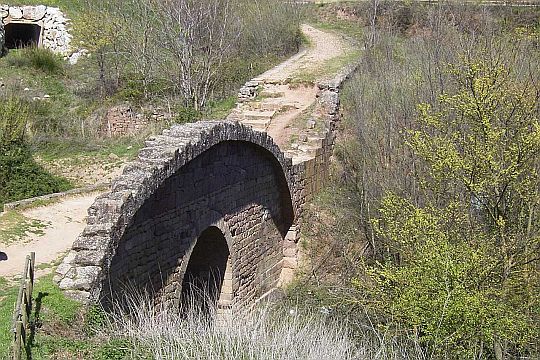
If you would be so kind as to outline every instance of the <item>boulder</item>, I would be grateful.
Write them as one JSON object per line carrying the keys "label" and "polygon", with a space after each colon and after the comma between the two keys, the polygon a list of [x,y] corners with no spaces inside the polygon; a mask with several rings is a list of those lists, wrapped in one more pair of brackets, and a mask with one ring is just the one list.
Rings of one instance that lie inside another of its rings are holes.
{"label": "boulder", "polygon": [[23,13],[21,8],[17,7],[10,7],[9,10],[9,17],[10,15],[12,19],[20,19],[23,17]]}
{"label": "boulder", "polygon": [[0,5],[0,17],[1,19],[6,18],[9,14],[9,6],[5,5]]}

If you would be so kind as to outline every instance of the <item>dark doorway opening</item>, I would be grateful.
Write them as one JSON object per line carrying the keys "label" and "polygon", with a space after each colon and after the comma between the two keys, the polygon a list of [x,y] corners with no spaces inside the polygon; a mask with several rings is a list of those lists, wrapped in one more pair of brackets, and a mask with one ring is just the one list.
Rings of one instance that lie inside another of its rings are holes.
{"label": "dark doorway opening", "polygon": [[25,23],[9,23],[5,25],[5,46],[9,49],[13,49],[34,46],[38,46],[40,42],[41,31],[41,27],[37,24]]}
{"label": "dark doorway opening", "polygon": [[222,232],[217,227],[210,227],[203,232],[199,237],[190,257],[183,279],[182,290],[182,303],[184,310],[188,310],[194,306],[203,311],[207,311],[212,306],[216,306],[218,301],[225,300],[229,301],[230,297],[232,281],[230,274],[230,267],[228,267],[229,251],[226,240]]}

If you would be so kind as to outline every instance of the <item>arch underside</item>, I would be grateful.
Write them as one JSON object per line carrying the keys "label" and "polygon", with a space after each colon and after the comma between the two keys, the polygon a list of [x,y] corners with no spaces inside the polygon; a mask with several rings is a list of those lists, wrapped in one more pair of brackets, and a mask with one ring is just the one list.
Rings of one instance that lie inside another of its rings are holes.
{"label": "arch underside", "polygon": [[[123,294],[126,287],[135,292],[149,292],[167,301],[180,301],[185,272],[197,240],[206,229],[213,226],[223,233],[229,249],[232,279],[232,301],[238,304],[249,303],[276,285],[279,278],[283,256],[282,242],[293,220],[292,204],[286,178],[279,163],[268,150],[251,143],[242,141],[224,141],[213,146],[189,162],[164,181],[136,212],[118,242],[109,266],[102,281],[100,297],[106,302]],[[209,261],[213,255],[208,253]]]}

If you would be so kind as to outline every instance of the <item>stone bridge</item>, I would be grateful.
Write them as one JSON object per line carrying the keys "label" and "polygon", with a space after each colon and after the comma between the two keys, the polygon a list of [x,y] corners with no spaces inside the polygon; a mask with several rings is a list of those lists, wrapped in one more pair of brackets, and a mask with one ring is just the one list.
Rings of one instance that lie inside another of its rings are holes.
{"label": "stone bridge", "polygon": [[327,177],[330,158],[333,149],[335,123],[338,119],[338,93],[341,83],[352,70],[349,70],[332,82],[319,85],[317,112],[326,114],[327,132],[314,156],[297,162],[285,156],[269,135],[233,121],[207,121],[173,127],[148,140],[135,161],[126,167],[123,174],[112,184],[110,192],[98,197],[88,212],[87,226],[57,270],[56,280],[70,296],[86,303],[105,302],[122,296],[126,290],[147,291],[166,301],[179,301],[187,291],[201,287],[217,299],[220,306],[244,307],[262,298],[290,278],[297,264],[297,245],[303,205],[320,188]]}

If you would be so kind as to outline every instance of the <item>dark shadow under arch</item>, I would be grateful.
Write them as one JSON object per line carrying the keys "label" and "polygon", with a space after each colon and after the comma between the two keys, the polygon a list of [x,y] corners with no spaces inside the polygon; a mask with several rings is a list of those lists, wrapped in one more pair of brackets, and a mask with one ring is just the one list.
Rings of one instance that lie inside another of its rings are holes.
{"label": "dark shadow under arch", "polygon": [[[278,280],[278,271],[270,271],[277,268],[283,255],[281,245],[294,219],[293,207],[290,190],[285,171],[276,157],[267,149],[257,144],[239,140],[218,142],[181,167],[161,183],[136,211],[124,230],[106,267],[108,272],[103,276],[100,296],[102,304],[106,304],[112,299],[123,295],[128,283],[135,293],[153,294],[178,304],[190,275],[185,276],[186,271],[197,271],[190,263],[199,257],[199,247],[208,236],[223,239],[222,253],[226,252],[232,266],[237,272],[230,280],[232,284],[229,299],[224,299],[231,304],[238,299],[264,292]],[[239,289],[240,278],[244,289],[251,288],[250,293]],[[215,225],[220,221],[224,221],[223,228]],[[218,306],[225,305],[220,296]],[[247,265],[239,268],[240,263]]]}
{"label": "dark shadow under arch", "polygon": [[41,28],[38,24],[28,23],[9,23],[5,25],[5,45],[8,49],[12,49],[35,46],[35,47],[39,46],[41,39]]}
{"label": "dark shadow under arch", "polygon": [[224,288],[224,282],[226,278],[226,274],[231,271],[227,268],[230,252],[224,234],[216,227],[209,227],[199,236],[189,258],[188,264],[184,274],[182,285],[182,300],[184,308],[193,305],[203,307],[207,305],[216,305],[223,290],[229,292],[230,285],[226,283]]}

